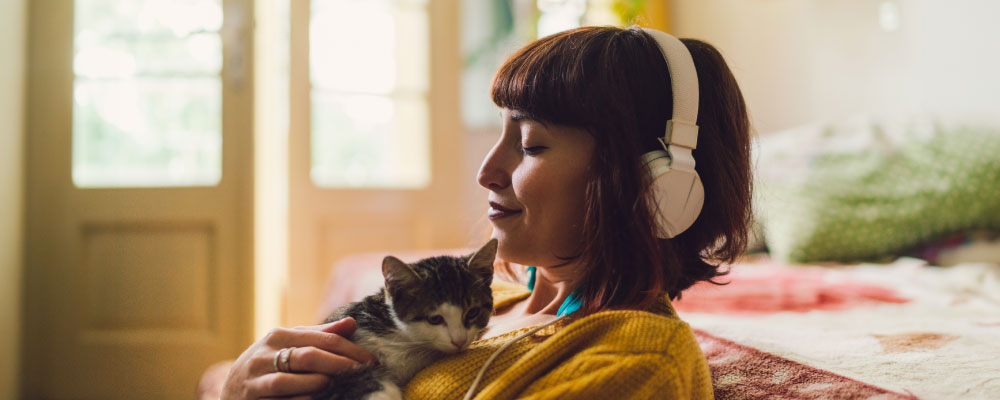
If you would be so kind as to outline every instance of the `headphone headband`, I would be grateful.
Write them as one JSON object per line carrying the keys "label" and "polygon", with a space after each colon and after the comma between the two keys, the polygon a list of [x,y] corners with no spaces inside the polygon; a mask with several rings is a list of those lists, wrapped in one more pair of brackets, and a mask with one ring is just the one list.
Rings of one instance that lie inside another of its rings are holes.
{"label": "headphone headband", "polygon": [[698,128],[696,124],[699,106],[699,86],[697,74],[690,52],[680,40],[673,36],[657,30],[646,28],[641,29],[655,39],[666,62],[671,80],[671,87],[673,95],[673,108],[671,118],[668,122],[663,140],[664,146],[675,145],[690,149],[696,149]]}

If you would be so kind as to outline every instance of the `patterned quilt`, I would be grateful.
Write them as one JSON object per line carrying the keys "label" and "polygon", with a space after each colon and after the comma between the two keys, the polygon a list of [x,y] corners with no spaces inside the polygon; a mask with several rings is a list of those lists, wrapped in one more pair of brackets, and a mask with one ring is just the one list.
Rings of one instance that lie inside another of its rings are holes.
{"label": "patterned quilt", "polygon": [[675,306],[680,316],[692,326],[712,369],[718,399],[784,398],[789,399],[1000,399],[1000,264],[970,263],[946,267],[929,266],[921,260],[904,258],[890,264],[790,266],[762,258],[734,265],[729,275],[719,279],[725,286],[702,283],[685,292]]}

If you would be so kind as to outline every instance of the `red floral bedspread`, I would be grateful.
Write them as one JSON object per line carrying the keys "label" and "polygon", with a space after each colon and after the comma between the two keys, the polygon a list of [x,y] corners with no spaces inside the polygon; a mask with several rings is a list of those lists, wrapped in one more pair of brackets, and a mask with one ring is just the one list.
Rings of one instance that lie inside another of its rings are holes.
{"label": "red floral bedspread", "polygon": [[1000,399],[1000,264],[962,264],[950,267],[933,267],[914,259],[902,259],[891,264],[791,266],[770,262],[767,258],[735,265],[728,276],[718,280],[730,283],[721,287],[702,282],[685,293],[675,304],[680,316],[692,326],[712,369],[717,398],[727,399],[785,398],[790,399],[898,399],[911,398]]}

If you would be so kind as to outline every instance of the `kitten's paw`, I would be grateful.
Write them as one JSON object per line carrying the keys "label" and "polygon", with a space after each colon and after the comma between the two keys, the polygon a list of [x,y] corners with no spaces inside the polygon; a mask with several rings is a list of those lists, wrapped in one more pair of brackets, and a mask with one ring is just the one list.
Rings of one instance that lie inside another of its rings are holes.
{"label": "kitten's paw", "polygon": [[368,394],[363,400],[402,400],[403,396],[399,387],[393,382],[383,380],[379,382],[382,384],[382,390]]}

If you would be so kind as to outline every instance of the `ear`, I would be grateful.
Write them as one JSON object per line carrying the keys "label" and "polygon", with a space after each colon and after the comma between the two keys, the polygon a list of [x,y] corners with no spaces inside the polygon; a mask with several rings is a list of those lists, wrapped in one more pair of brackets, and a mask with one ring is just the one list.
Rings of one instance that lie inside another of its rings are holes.
{"label": "ear", "polygon": [[410,286],[419,282],[420,278],[416,271],[409,265],[403,262],[397,258],[392,256],[387,256],[383,259],[382,270],[385,281],[386,287],[401,285],[406,286]]}
{"label": "ear", "polygon": [[481,279],[485,279],[491,283],[494,271],[494,262],[498,245],[498,239],[492,239],[476,252],[470,256],[467,266],[470,272],[477,276]]}

